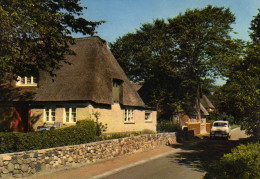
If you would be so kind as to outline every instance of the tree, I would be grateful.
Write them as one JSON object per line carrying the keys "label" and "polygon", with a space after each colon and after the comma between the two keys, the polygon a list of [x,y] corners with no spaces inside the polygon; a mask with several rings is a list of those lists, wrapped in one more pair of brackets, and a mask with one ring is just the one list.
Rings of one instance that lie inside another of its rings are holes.
{"label": "tree", "polygon": [[[141,95],[145,95],[146,102],[154,104],[162,110],[167,111],[169,116],[173,112],[180,111],[186,106],[193,108],[195,97],[196,101],[197,111],[199,116],[199,102],[202,83],[208,78],[213,76],[220,75],[219,71],[222,67],[221,62],[236,55],[233,49],[238,47],[236,41],[232,40],[229,33],[232,32],[231,24],[235,22],[235,18],[228,8],[208,6],[202,9],[187,10],[184,14],[181,14],[174,18],[169,18],[167,23],[163,20],[155,20],[153,24],[143,24],[141,28],[134,33],[130,33],[120,38],[114,43],[109,46],[122,67],[133,81],[137,81],[144,80],[145,82]],[[165,110],[167,108],[170,110]]]}
{"label": "tree", "polygon": [[260,74],[260,53],[259,55],[260,47],[260,12],[252,21],[251,26],[251,32],[250,36],[252,41],[247,44],[247,48],[245,54],[242,59],[237,63],[230,63],[227,66],[228,71],[227,75],[228,79],[227,83],[221,88],[220,88],[216,94],[217,98],[221,99],[219,105],[218,105],[220,110],[229,114],[233,116],[236,123],[241,124],[241,127],[246,130],[248,134],[252,134],[255,136],[260,138]]}
{"label": "tree", "polygon": [[83,9],[80,5],[78,0],[9,0],[0,2],[0,17],[1,21],[0,26],[0,74],[3,75],[7,73],[11,74],[20,75],[36,74],[40,70],[44,70],[50,72],[59,67],[58,65],[60,61],[65,61],[64,55],[72,55],[75,53],[69,49],[69,45],[74,43],[74,39],[71,37],[72,32],[81,33],[84,35],[94,35],[96,26],[102,23],[104,21],[95,22],[89,21],[81,17]]}

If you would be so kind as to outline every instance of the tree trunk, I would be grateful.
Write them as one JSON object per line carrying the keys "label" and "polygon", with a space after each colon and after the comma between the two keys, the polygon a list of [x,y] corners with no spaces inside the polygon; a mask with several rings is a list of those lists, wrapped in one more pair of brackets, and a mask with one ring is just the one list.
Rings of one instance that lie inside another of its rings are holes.
{"label": "tree trunk", "polygon": [[200,122],[201,120],[200,105],[200,85],[198,85],[197,90],[196,101],[195,105],[197,116],[196,115],[197,122]]}

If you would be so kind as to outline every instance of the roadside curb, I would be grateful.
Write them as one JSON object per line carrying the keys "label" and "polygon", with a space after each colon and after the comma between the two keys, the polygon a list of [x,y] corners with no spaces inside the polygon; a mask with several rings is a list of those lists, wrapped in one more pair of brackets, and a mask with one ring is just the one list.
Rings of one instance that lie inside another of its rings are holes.
{"label": "roadside curb", "polygon": [[111,175],[121,171],[129,168],[134,167],[141,164],[154,160],[168,155],[171,154],[175,153],[181,150],[182,149],[175,149],[169,152],[166,152],[162,154],[158,155],[136,162],[120,167],[104,173],[88,178],[91,179],[97,179]]}

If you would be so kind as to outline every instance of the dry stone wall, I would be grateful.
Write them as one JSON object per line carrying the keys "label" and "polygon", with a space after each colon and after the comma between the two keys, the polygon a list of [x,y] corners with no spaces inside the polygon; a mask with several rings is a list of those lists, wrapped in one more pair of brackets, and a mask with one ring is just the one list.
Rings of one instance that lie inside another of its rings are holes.
{"label": "dry stone wall", "polygon": [[159,134],[149,134],[138,136],[109,140],[90,143],[77,145],[45,149],[21,152],[2,154],[0,154],[0,178],[17,178],[29,176],[35,174],[39,174],[48,172],[53,171],[62,170],[67,168],[76,167],[99,161],[111,159],[120,156],[131,154],[148,150],[161,146],[169,144],[172,144],[176,142],[176,133],[163,133]]}

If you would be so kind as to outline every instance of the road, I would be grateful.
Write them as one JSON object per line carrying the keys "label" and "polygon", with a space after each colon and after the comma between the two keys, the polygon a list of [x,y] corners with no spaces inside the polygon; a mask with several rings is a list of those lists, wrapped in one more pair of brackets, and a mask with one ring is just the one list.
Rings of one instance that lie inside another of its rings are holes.
{"label": "road", "polygon": [[231,130],[231,136],[230,140],[237,140],[249,137],[245,134],[245,131],[241,131],[240,128],[233,128],[235,129]]}
{"label": "road", "polygon": [[[110,179],[157,179],[191,179],[189,178],[195,179],[199,179],[203,177],[205,173],[201,164],[201,158],[199,152],[197,156],[197,153],[199,150],[196,151],[190,148],[177,149],[174,153],[172,153],[154,160],[148,161],[139,165],[129,168],[123,170],[119,172],[115,172],[113,175],[95,177],[95,178]],[[223,141],[219,140],[215,141],[210,141],[209,140],[210,144],[217,145],[227,142],[231,143],[239,139],[247,137],[244,131],[242,131],[238,128],[236,128],[231,131],[231,136],[230,141]],[[207,153],[209,153],[212,151],[208,150]]]}
{"label": "road", "polygon": [[171,154],[154,160],[122,171],[109,176],[102,177],[100,178],[109,179],[160,179],[192,179],[199,179],[203,177],[205,173],[195,168],[184,165],[180,165],[174,158],[174,154]]}

